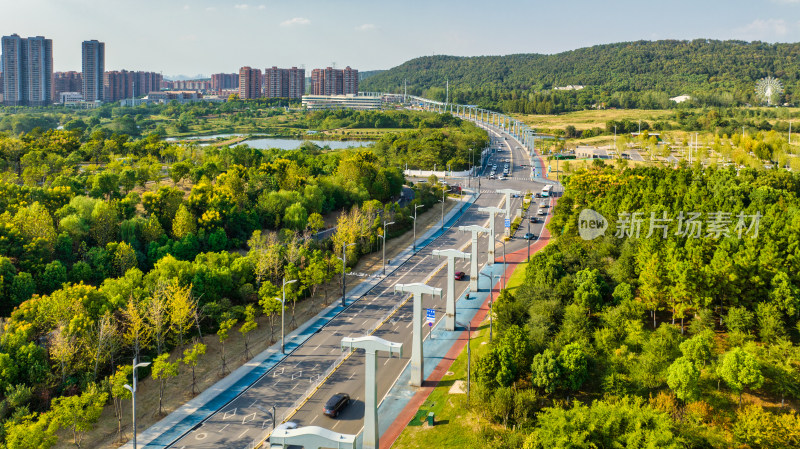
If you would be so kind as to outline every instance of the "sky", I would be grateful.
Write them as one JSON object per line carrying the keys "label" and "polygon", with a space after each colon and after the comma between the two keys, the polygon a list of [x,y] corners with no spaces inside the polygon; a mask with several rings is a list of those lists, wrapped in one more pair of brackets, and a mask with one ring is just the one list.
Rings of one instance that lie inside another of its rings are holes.
{"label": "sky", "polygon": [[132,0],[0,0],[0,35],[44,36],[53,40],[54,71],[81,70],[81,41],[95,39],[106,43],[106,70],[142,70],[160,72],[167,77],[233,73],[246,64],[257,68],[303,66],[307,69],[350,66],[361,71],[392,68],[416,57],[435,54],[466,56],[536,53],[552,54],[598,44],[640,40],[712,38],[772,42],[800,42],[800,0],[636,0],[561,0],[557,1],[523,0],[390,0]]}

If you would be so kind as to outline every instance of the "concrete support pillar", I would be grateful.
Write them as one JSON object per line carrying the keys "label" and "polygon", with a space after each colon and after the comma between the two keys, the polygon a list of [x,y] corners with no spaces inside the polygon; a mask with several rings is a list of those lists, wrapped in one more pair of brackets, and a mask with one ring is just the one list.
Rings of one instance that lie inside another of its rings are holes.
{"label": "concrete support pillar", "polygon": [[490,223],[489,230],[490,228],[488,247],[487,251],[488,255],[488,264],[493,266],[495,258],[496,232],[496,215],[506,212],[504,209],[497,207],[482,207],[477,210],[480,212],[486,212],[490,214]]}
{"label": "concrete support pillar", "polygon": [[[511,195],[516,194],[520,194],[520,191],[515,190],[511,189],[502,189],[497,191],[497,193],[505,194],[505,218],[511,221]],[[508,236],[510,229],[504,226],[504,235]]]}
{"label": "concrete support pillar", "polygon": [[444,250],[434,250],[431,255],[438,257],[447,257],[448,263],[448,269],[446,305],[445,324],[445,329],[449,331],[455,331],[455,326],[456,305],[455,296],[455,270],[454,266],[455,258],[459,258],[469,260],[471,259],[471,255],[455,249],[446,249]]}
{"label": "concrete support pillar", "polygon": [[376,351],[387,351],[391,355],[397,353],[402,357],[403,344],[392,342],[373,336],[365,336],[356,338],[346,337],[342,339],[341,344],[342,349],[352,349],[360,348],[365,350],[365,400],[364,433],[363,448],[379,449],[378,407],[377,388],[377,362]]}
{"label": "concrete support pillar", "polygon": [[465,232],[472,232],[471,260],[470,273],[470,289],[473,291],[478,291],[478,235],[482,233],[485,234],[490,232],[490,229],[475,225],[468,226],[460,226],[458,231]]}
{"label": "concrete support pillar", "polygon": [[420,387],[422,386],[424,378],[424,367],[422,328],[423,315],[422,310],[422,295],[423,293],[441,297],[443,291],[439,288],[434,288],[422,283],[414,283],[412,284],[395,284],[395,291],[404,292],[413,294],[413,306],[412,345],[410,385]]}

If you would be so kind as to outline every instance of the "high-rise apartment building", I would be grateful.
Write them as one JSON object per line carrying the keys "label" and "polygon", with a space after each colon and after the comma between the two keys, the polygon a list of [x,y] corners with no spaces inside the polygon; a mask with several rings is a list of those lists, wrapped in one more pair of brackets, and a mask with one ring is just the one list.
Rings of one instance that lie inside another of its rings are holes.
{"label": "high-rise apartment building", "polygon": [[313,69],[311,77],[311,91],[312,95],[324,95],[324,71],[321,69]]}
{"label": "high-rise apartment building", "polygon": [[284,98],[288,97],[288,87],[289,82],[288,78],[289,72],[285,69],[280,69],[274,66],[270,68],[265,69],[264,76],[264,96],[268,98]]}
{"label": "high-rise apartment building", "polygon": [[343,94],[358,94],[358,83],[359,81],[358,70],[352,69],[348,66],[343,70]]}
{"label": "high-rise apartment building", "polygon": [[52,57],[52,40],[40,36],[24,39],[15,34],[10,36],[4,36],[0,41],[0,47],[2,47],[2,64],[4,68],[4,105],[22,105],[41,106],[50,104],[52,97],[52,78],[53,74]]}
{"label": "high-rise apartment building", "polygon": [[84,100],[91,102],[104,100],[104,79],[105,67],[104,63],[105,49],[104,43],[96,40],[82,42],[82,77],[83,87],[82,91]]}
{"label": "high-rise apartment building", "polygon": [[344,70],[328,67],[324,69],[316,69],[312,70],[311,90],[313,95],[332,95],[355,94],[358,92],[358,71],[347,66]]}
{"label": "high-rise apartment building", "polygon": [[297,99],[301,98],[305,93],[305,69],[293,67],[288,70],[288,98]]}
{"label": "high-rise apartment building", "polygon": [[68,72],[55,72],[53,75],[53,94],[52,101],[55,103],[60,102],[61,94],[66,92],[81,93],[83,88],[82,76],[81,72],[70,71]]}
{"label": "high-rise apartment building", "polygon": [[218,74],[213,74],[211,77],[211,90],[216,91],[232,89],[238,89],[239,75],[235,73],[228,74],[226,73],[220,73]]}
{"label": "high-rise apartment building", "polygon": [[250,67],[241,67],[239,73],[239,99],[251,99],[260,98],[261,96],[262,77],[260,69],[254,69]]}
{"label": "high-rise apartment building", "polygon": [[299,69],[295,67],[288,69],[274,67],[265,69],[264,84],[264,96],[270,98],[287,98],[300,99],[305,92],[305,69]]}
{"label": "high-rise apartment building", "polygon": [[324,71],[324,82],[323,95],[339,95],[343,93],[343,71],[328,67]]}
{"label": "high-rise apartment building", "polygon": [[16,34],[9,36],[3,36],[0,42],[2,49],[2,57],[4,92],[4,96],[3,101],[5,105],[26,105],[26,82],[27,78],[25,68],[27,64],[25,59],[27,47],[26,40],[20,37]]}
{"label": "high-rise apartment building", "polygon": [[30,106],[43,106],[51,103],[52,93],[53,60],[52,53],[52,40],[39,36],[27,38],[28,88],[28,97],[27,101]]}
{"label": "high-rise apartment building", "polygon": [[137,72],[124,70],[104,72],[104,94],[107,101],[118,101],[124,99],[139,97],[154,92],[159,91],[162,79],[162,75],[158,73],[137,71]]}

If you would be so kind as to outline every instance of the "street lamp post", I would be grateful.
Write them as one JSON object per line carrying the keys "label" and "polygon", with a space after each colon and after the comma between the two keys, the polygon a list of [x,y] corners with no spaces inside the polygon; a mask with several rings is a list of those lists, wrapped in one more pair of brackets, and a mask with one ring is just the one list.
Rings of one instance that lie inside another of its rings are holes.
{"label": "street lamp post", "polygon": [[150,362],[138,363],[138,357],[134,357],[132,365],[133,365],[132,375],[133,381],[133,386],[126,384],[123,387],[132,393],[132,418],[133,424],[133,449],[137,449],[137,436],[136,413],[136,395],[138,379],[137,373],[137,369],[146,367],[150,365]]}
{"label": "street lamp post", "polygon": [[[527,232],[530,236],[530,230],[531,216],[530,214],[531,206],[529,203],[527,222],[528,222],[527,227]],[[527,259],[529,262],[530,256],[530,244],[531,242],[529,238],[527,246]],[[531,200],[532,203],[534,199],[532,195]]]}
{"label": "street lamp post", "polygon": [[479,273],[482,275],[489,278],[490,284],[490,292],[489,305],[490,309],[489,313],[490,321],[490,342],[492,341],[493,331],[493,281],[501,277],[500,275],[493,275],[485,273]]}
{"label": "street lamp post", "polygon": [[352,243],[348,244],[343,242],[343,250],[341,259],[343,263],[342,282],[342,306],[345,307],[346,305],[345,297],[346,295],[346,248],[352,246],[356,245],[356,243]]}
{"label": "street lamp post", "polygon": [[467,385],[466,389],[467,399],[467,406],[469,403],[470,395],[471,373],[471,338],[472,334],[471,329],[471,325],[458,322],[456,323],[467,329],[468,333],[468,338],[467,351],[468,355],[467,366]]}
{"label": "street lamp post", "polygon": [[441,229],[443,229],[444,221],[444,214],[445,198],[446,190],[443,185],[442,190],[442,196],[441,221]]}
{"label": "street lamp post", "polygon": [[413,246],[413,252],[416,253],[416,230],[417,210],[419,208],[424,206],[420,204],[414,206],[413,228],[413,239],[414,237]]}
{"label": "street lamp post", "polygon": [[386,234],[386,229],[388,225],[394,224],[394,222],[388,222],[384,221],[383,224],[383,233],[382,237],[383,245],[382,251],[383,250],[382,254],[383,262],[383,275],[387,274],[386,273],[386,260],[385,256]]}
{"label": "street lamp post", "polygon": [[506,262],[506,250],[505,239],[502,239],[503,251],[503,262],[504,266],[503,269],[504,271],[502,276],[503,284],[503,289],[506,289],[506,277],[505,272],[507,263]]}
{"label": "street lamp post", "polygon": [[282,298],[281,302],[282,306],[281,313],[281,350],[282,354],[285,354],[285,293],[285,289],[286,285],[299,281],[295,279],[287,281],[284,277],[282,287]]}

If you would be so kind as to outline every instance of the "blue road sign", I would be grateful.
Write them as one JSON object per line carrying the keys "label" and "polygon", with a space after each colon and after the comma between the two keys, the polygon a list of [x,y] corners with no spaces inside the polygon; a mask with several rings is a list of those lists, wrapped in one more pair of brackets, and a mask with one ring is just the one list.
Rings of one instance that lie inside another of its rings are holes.
{"label": "blue road sign", "polygon": [[510,228],[511,222],[512,221],[508,218],[506,218],[505,221],[505,226],[506,228]]}
{"label": "blue road sign", "polygon": [[426,321],[429,325],[433,325],[435,321],[435,309],[429,308],[427,309],[426,310]]}

